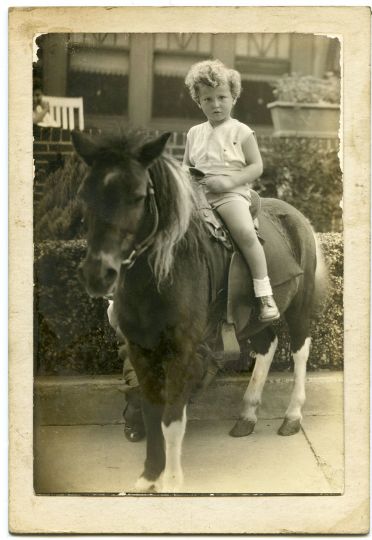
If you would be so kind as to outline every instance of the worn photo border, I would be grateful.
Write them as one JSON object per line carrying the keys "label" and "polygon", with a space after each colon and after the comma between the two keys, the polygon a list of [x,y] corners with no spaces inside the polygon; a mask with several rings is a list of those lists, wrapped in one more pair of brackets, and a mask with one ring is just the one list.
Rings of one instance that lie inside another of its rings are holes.
{"label": "worn photo border", "polygon": [[[9,526],[12,533],[211,533],[260,534],[281,533],[367,533],[369,526],[369,369],[370,181],[370,7],[188,7],[91,7],[11,8],[9,15],[9,346],[10,353],[9,366]],[[176,32],[286,32],[316,33],[338,37],[342,44],[342,70],[343,86],[340,160],[343,172],[344,186],[343,204],[345,269],[344,280],[344,352],[345,490],[342,496],[293,496],[221,497],[133,496],[119,497],[97,496],[35,496],[33,488],[33,204],[32,65],[34,39],[39,33],[56,32]]]}

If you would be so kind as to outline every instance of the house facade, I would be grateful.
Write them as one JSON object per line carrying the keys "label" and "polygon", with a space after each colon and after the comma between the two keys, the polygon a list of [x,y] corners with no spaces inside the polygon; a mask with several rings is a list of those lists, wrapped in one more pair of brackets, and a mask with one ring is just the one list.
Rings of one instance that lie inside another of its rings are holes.
{"label": "house facade", "polygon": [[199,121],[203,121],[202,113],[191,99],[184,84],[184,78],[190,66],[195,62],[211,58],[217,58],[241,72],[243,91],[233,113],[240,120],[248,124],[260,134],[271,134],[273,129],[267,103],[274,100],[272,84],[277,78],[287,73],[322,76],[328,71],[339,72],[339,43],[337,39],[310,34],[231,33],[227,34],[197,33],[57,33],[42,35],[38,40],[40,60],[34,68],[34,73],[42,78],[44,94],[55,96],[82,96],[84,101],[85,127],[105,129],[125,125],[183,132]]}

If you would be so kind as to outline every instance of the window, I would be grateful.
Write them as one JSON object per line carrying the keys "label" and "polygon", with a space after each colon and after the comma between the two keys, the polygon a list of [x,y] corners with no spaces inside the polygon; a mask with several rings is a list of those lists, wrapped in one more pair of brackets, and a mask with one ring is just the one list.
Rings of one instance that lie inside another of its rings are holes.
{"label": "window", "polygon": [[180,33],[156,33],[154,37],[154,48],[152,110],[152,118],[190,119],[203,121],[204,117],[201,111],[190,97],[188,90],[184,83],[185,76],[193,63],[207,59],[211,57],[212,39],[212,34]]}
{"label": "window", "polygon": [[84,113],[98,115],[127,115],[128,105],[129,47],[129,39],[128,34],[93,34],[88,33],[84,34],[69,34],[69,65],[67,87],[67,92],[69,97],[82,96],[84,100]]}
{"label": "window", "polygon": [[78,96],[82,96],[84,100],[84,114],[120,115],[126,115],[128,108],[128,75],[119,75],[101,74],[85,72],[70,72],[68,80],[68,96],[73,97]]}

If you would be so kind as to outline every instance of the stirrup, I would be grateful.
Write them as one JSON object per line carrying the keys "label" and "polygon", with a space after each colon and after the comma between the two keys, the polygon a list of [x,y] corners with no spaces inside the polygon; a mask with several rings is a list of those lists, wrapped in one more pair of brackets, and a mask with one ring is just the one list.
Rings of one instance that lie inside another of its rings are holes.
{"label": "stirrup", "polygon": [[240,355],[240,347],[236,336],[235,325],[224,320],[221,327],[221,335],[223,343],[224,351],[230,358],[232,360],[238,359]]}

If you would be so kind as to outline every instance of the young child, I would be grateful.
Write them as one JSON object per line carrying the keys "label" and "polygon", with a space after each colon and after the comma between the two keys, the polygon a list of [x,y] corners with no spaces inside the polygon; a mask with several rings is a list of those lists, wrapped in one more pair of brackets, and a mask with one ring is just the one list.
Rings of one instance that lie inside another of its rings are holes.
{"label": "young child", "polygon": [[232,110],[241,92],[241,78],[238,72],[228,68],[218,60],[207,60],[193,65],[186,76],[185,82],[193,99],[206,116],[207,121],[191,128],[188,133],[183,163],[185,167],[193,167],[205,174],[202,180],[207,200],[218,213],[228,228],[234,241],[239,248],[252,273],[255,295],[258,299],[260,308],[259,319],[264,322],[276,320],[280,315],[272,294],[264,251],[257,237],[250,211],[250,185],[262,174],[263,164],[254,133],[248,126],[231,117]]}
{"label": "young child", "polygon": [[50,113],[50,109],[49,104],[44,98],[40,82],[36,81],[33,84],[33,124],[43,127],[58,127],[58,122],[54,121]]}

